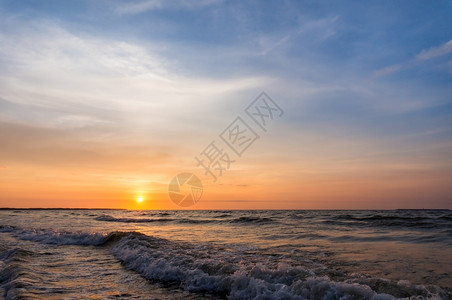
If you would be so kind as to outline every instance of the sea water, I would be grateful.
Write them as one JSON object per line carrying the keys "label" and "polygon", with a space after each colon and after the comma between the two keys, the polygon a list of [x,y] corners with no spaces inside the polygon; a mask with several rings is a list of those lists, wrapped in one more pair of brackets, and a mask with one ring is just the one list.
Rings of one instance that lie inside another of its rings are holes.
{"label": "sea water", "polygon": [[452,211],[444,210],[342,211],[295,210],[291,211],[140,211],[118,210],[0,210],[0,295],[7,299],[87,299],[347,299],[452,299]]}

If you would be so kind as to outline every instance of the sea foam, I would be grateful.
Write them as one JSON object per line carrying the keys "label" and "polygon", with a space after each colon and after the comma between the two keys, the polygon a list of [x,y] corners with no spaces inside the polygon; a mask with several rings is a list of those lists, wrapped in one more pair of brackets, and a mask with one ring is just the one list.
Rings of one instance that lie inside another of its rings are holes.
{"label": "sea foam", "polygon": [[[9,227],[2,227],[18,239],[54,245],[109,246],[112,254],[123,263],[125,267],[138,273],[149,280],[176,285],[189,292],[213,294],[231,299],[396,299],[393,295],[414,295],[432,299],[442,299],[438,294],[432,294],[424,286],[415,286],[406,281],[392,282],[388,281],[384,289],[364,280],[348,280],[344,282],[337,282],[326,276],[317,275],[316,271],[302,266],[297,266],[280,263],[273,265],[267,265],[261,257],[243,256],[237,252],[217,249],[213,245],[171,241],[134,232],[123,232],[97,233],[56,231],[44,229],[25,229]],[[8,267],[8,262],[12,256],[29,254],[14,250],[2,254],[0,267],[3,274],[2,282],[12,282],[17,270]]]}
{"label": "sea foam", "polygon": [[[279,264],[273,269],[261,263],[251,264],[242,260],[238,260],[231,254],[217,252],[215,259],[210,259],[202,252],[197,252],[196,248],[190,248],[183,244],[178,244],[166,240],[149,237],[142,235],[127,235],[114,245],[111,251],[129,269],[136,271],[146,278],[155,281],[178,285],[185,290],[192,292],[199,292],[217,294],[232,299],[396,299],[388,294],[375,292],[372,288],[367,285],[358,283],[336,282],[324,276],[318,278],[313,271],[302,267]],[[435,295],[430,295],[431,299],[435,299]]]}

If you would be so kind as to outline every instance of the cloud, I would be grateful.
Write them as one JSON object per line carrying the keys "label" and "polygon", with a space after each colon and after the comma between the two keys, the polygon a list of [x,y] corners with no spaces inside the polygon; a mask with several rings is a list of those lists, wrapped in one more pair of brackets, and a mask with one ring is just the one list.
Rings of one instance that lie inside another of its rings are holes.
{"label": "cloud", "polygon": [[149,1],[132,2],[134,3],[123,4],[117,7],[116,10],[117,12],[127,14],[136,14],[155,9],[160,8],[163,6],[163,1],[159,0],[147,0]]}
{"label": "cloud", "polygon": [[[23,107],[9,107],[8,112],[2,109],[0,116],[14,122],[34,121],[36,126],[54,127],[59,125],[67,127],[102,126],[109,122],[118,122],[117,116],[121,115],[125,124],[140,123],[168,129],[178,127],[178,120],[211,111],[217,111],[223,101],[240,91],[251,89],[260,89],[269,79],[263,76],[247,76],[223,79],[204,78],[192,74],[180,75],[180,66],[177,61],[156,54],[152,47],[130,42],[111,39],[69,31],[57,23],[48,21],[30,21],[23,24],[10,21],[9,28],[15,28],[13,32],[0,33],[0,64],[4,65],[0,78],[0,98],[9,103],[19,104]],[[29,107],[34,107],[31,113]],[[23,113],[27,114],[25,119]]]}
{"label": "cloud", "polygon": [[130,158],[131,168],[140,168],[143,162],[156,165],[162,162],[167,170],[173,166],[173,156],[178,158],[178,169],[188,156],[191,164],[195,153],[227,124],[237,111],[228,108],[239,101],[252,99],[235,96],[244,91],[258,91],[272,79],[261,75],[240,76],[219,79],[202,77],[195,74],[180,74],[181,65],[176,60],[161,56],[145,43],[107,38],[93,32],[89,34],[69,30],[63,24],[48,20],[30,20],[23,22],[11,19],[0,19],[0,23],[9,22],[10,31],[0,32],[0,115],[0,127],[5,145],[0,148],[3,157],[10,160],[52,165],[71,164],[95,165],[101,168],[115,168],[114,160],[127,161],[131,152],[135,158]]}
{"label": "cloud", "polygon": [[449,41],[439,46],[430,48],[431,49],[421,51],[416,57],[417,60],[427,60],[431,59],[451,53],[452,53],[452,40],[449,40]]}
{"label": "cloud", "polygon": [[399,64],[395,64],[397,65],[393,65],[382,68],[373,73],[374,78],[375,77],[379,77],[384,76],[397,72],[401,70],[403,66]]}
{"label": "cloud", "polygon": [[256,37],[256,44],[262,49],[259,54],[266,55],[270,53],[273,55],[280,53],[285,53],[288,47],[293,46],[293,41],[300,40],[309,43],[318,42],[322,42],[334,36],[337,32],[339,16],[333,16],[317,19],[299,18],[297,26],[292,29],[287,29],[288,33],[281,34],[279,31],[274,34],[261,34]]}
{"label": "cloud", "polygon": [[373,75],[375,77],[379,77],[384,76],[398,72],[408,68],[411,68],[416,66],[420,63],[437,57],[452,53],[452,40],[451,40],[439,46],[431,48],[427,50],[423,50],[418,54],[414,58],[402,63],[391,65],[380,69],[374,72]]}
{"label": "cloud", "polygon": [[29,21],[27,26],[22,26],[15,21],[3,25],[16,26],[14,31],[0,34],[0,52],[10,65],[28,70],[42,67],[56,68],[66,71],[83,71],[95,74],[107,75],[106,72],[114,75],[118,74],[131,75],[153,72],[155,76],[162,78],[165,71],[164,59],[155,55],[152,51],[137,45],[112,39],[101,38],[94,36],[78,34],[65,29],[55,22],[47,20]]}
{"label": "cloud", "polygon": [[192,9],[211,5],[220,3],[223,0],[196,0],[192,1],[188,0],[175,0],[171,1],[157,0],[145,0],[141,1],[138,1],[123,3],[115,7],[115,11],[121,14],[138,14],[143,13],[149,11],[161,9]]}
{"label": "cloud", "polygon": [[91,127],[95,126],[99,124],[106,123],[106,121],[101,119],[89,116],[81,115],[65,115],[57,118],[54,122],[54,126],[57,128],[66,128],[71,129],[80,128]]}

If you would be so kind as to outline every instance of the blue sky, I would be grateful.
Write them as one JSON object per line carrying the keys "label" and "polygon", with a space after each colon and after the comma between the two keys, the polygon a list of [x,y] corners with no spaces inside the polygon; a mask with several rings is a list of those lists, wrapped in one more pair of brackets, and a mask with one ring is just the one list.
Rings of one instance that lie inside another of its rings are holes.
{"label": "blue sky", "polygon": [[[118,152],[125,154],[136,148],[143,160],[156,157],[172,170],[191,166],[193,157],[263,90],[273,97],[286,111],[284,118],[252,153],[252,158],[241,162],[241,168],[253,169],[270,160],[290,177],[302,181],[313,174],[327,179],[350,175],[350,186],[354,179],[373,175],[373,185],[379,177],[389,181],[402,176],[427,183],[414,206],[451,206],[452,193],[446,188],[452,181],[452,3],[448,1],[256,1],[185,0],[165,1],[10,1],[0,0],[0,121],[9,146],[3,148],[4,166],[26,161],[32,164],[62,166],[74,152],[76,163],[83,166],[94,161],[113,145],[120,145]],[[411,195],[408,184],[394,194],[407,206]],[[38,147],[60,149],[50,160],[45,151],[32,155],[28,152]],[[106,166],[109,161],[99,165],[96,174],[114,172]],[[131,178],[141,178],[143,173],[125,168]],[[164,184],[167,174],[159,174],[154,181]],[[388,195],[382,207],[391,207]],[[428,195],[433,190],[437,191],[430,202]],[[92,171],[85,170],[86,176],[92,176]],[[236,176],[226,179],[233,184]],[[139,182],[153,181],[144,177]]]}

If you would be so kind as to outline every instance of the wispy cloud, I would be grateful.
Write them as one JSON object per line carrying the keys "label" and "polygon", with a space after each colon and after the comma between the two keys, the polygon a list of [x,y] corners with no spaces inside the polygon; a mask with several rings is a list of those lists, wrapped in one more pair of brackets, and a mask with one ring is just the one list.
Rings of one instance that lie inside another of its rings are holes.
{"label": "wispy cloud", "polygon": [[374,77],[379,77],[388,75],[399,71],[403,68],[403,64],[397,64],[389,66],[380,69],[373,73]]}
{"label": "wispy cloud", "polygon": [[158,55],[148,47],[135,43],[72,32],[51,21],[26,23],[12,23],[16,29],[10,33],[0,34],[0,54],[5,65],[4,71],[0,75],[0,98],[13,103],[29,106],[34,105],[63,115],[51,114],[56,120],[52,123],[67,126],[76,126],[101,124],[108,111],[128,115],[131,121],[148,119],[153,121],[167,119],[167,123],[172,123],[182,114],[190,114],[205,108],[197,107],[200,98],[209,101],[218,101],[225,98],[225,93],[232,95],[238,91],[255,88],[267,80],[264,76],[251,76],[218,80],[196,76],[184,76],[177,73],[180,68],[178,62]]}
{"label": "wispy cloud", "polygon": [[283,35],[279,33],[271,34],[262,34],[257,37],[257,43],[262,49],[260,53],[263,55],[279,53],[279,55],[284,54],[291,45],[293,47],[292,43],[296,40],[301,40],[308,43],[317,42],[322,42],[334,36],[337,31],[337,24],[340,16],[332,16],[324,18],[314,19],[299,18],[297,26],[290,30],[290,32]]}
{"label": "wispy cloud", "polygon": [[122,14],[138,14],[153,10],[164,9],[192,9],[201,7],[208,6],[220,3],[223,0],[196,0],[192,1],[188,0],[176,0],[172,1],[158,0],[141,0],[143,1],[123,2],[120,4],[115,6],[115,11]]}
{"label": "wispy cloud", "polygon": [[[10,19],[8,28],[15,28],[10,32],[1,32],[0,37],[0,62],[4,67],[0,75],[0,129],[8,131],[8,147],[2,147],[1,152],[8,153],[10,159],[21,159],[25,161],[64,162],[71,156],[81,161],[85,159],[90,163],[99,160],[100,155],[116,148],[126,158],[127,154],[138,150],[143,153],[142,159],[153,163],[153,152],[159,160],[162,146],[167,154],[181,152],[181,160],[196,153],[202,146],[192,145],[193,131],[200,140],[204,135],[206,143],[213,135],[209,132],[221,130],[210,124],[223,124],[233,116],[228,115],[229,100],[236,94],[248,90],[259,91],[271,78],[260,75],[217,79],[197,76],[184,76],[177,72],[181,67],[178,62],[156,54],[153,49],[139,43],[72,31],[51,20],[35,20],[27,22],[18,22]],[[39,147],[39,154],[31,155]],[[103,143],[92,142],[99,138]],[[182,150],[194,148],[193,152]],[[188,134],[180,135],[181,131]]]}
{"label": "wispy cloud", "polygon": [[430,48],[431,49],[421,51],[416,57],[416,59],[421,60],[427,60],[431,59],[451,53],[452,53],[452,40],[449,40],[449,41],[439,46]]}
{"label": "wispy cloud", "polygon": [[116,7],[116,11],[120,13],[129,14],[135,14],[142,13],[146,11],[155,9],[160,8],[163,6],[164,1],[158,0],[148,0],[146,1],[130,2],[126,4],[120,4],[120,5]]}
{"label": "wispy cloud", "polygon": [[420,63],[442,56],[452,53],[452,40],[449,41],[439,46],[433,47],[427,50],[423,50],[418,54],[414,58],[402,63],[391,65],[380,69],[373,73],[375,77],[385,76],[391,74],[410,68],[418,66]]}

